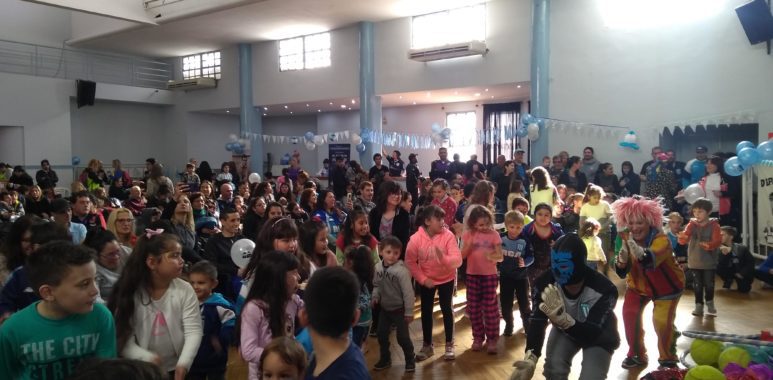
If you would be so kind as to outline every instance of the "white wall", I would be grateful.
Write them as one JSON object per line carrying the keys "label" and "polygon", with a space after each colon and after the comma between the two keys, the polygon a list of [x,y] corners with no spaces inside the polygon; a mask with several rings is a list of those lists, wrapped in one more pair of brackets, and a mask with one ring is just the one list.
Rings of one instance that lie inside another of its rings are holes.
{"label": "white wall", "polygon": [[22,126],[0,126],[0,161],[14,166],[18,163],[22,163],[24,159],[24,131]]}
{"label": "white wall", "polygon": [[231,153],[225,150],[225,145],[229,140],[231,134],[239,134],[239,119],[238,114],[232,116],[228,115],[219,115],[199,113],[185,113],[184,118],[183,131],[175,132],[179,134],[184,133],[187,144],[179,144],[179,148],[184,148],[185,152],[178,153],[177,165],[186,163],[189,158],[194,157],[200,161],[208,161],[213,169],[219,169],[222,162],[231,160]]}
{"label": "white wall", "polygon": [[566,150],[573,154],[586,145],[595,146],[600,160],[618,163],[626,159],[632,160],[637,168],[648,158],[650,148],[657,143],[657,132],[674,121],[707,118],[712,116],[753,109],[760,120],[760,138],[767,138],[767,132],[773,130],[773,59],[764,52],[764,44],[750,46],[733,9],[747,0],[729,0],[724,3],[721,12],[710,18],[681,25],[633,30],[616,30],[605,27],[597,1],[591,0],[551,2],[551,61],[550,114],[555,118],[629,127],[639,132],[640,153],[631,153],[590,138],[578,138],[575,133],[562,136],[550,135],[549,152]]}
{"label": "white wall", "polygon": [[[301,163],[303,168],[311,173],[316,174],[320,169],[322,160],[327,154],[327,146],[318,147],[315,151],[308,151],[302,140],[297,144],[283,143],[263,143],[264,155],[263,160],[266,160],[265,154],[270,153],[272,156],[272,165],[279,165],[281,157],[286,153],[291,153],[296,150],[301,154]],[[308,130],[318,135],[317,118],[316,114],[285,117],[263,117],[263,128],[264,134],[280,136],[303,136]],[[274,171],[275,176],[281,174]],[[322,156],[321,152],[326,152]]]}
{"label": "white wall", "polygon": [[71,34],[70,11],[44,5],[35,4],[27,1],[11,0],[0,0],[0,39],[49,46],[62,47],[63,42],[69,38]]}

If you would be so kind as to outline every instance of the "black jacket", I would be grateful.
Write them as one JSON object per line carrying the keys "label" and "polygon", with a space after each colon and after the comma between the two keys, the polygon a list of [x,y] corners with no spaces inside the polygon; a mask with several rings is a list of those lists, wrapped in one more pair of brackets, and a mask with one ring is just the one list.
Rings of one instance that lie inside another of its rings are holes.
{"label": "black jacket", "polygon": [[[410,233],[410,218],[407,212],[405,212],[402,208],[398,207],[392,223],[392,235],[398,238],[403,244],[402,252],[401,256],[404,256]],[[379,241],[383,238],[380,234],[379,230],[382,216],[382,212],[378,208],[374,208],[369,214],[369,223],[371,234]]]}

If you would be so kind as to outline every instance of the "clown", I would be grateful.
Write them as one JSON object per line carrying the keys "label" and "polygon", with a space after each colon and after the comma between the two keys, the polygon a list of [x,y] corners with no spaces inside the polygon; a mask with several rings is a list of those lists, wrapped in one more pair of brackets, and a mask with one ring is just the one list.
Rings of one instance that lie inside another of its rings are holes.
{"label": "clown", "polygon": [[629,348],[626,359],[622,363],[623,368],[645,367],[648,361],[643,339],[642,314],[644,309],[651,300],[654,304],[653,321],[658,340],[659,362],[661,368],[676,368],[678,361],[675,344],[679,334],[674,325],[674,320],[677,306],[684,287],[684,274],[675,259],[670,241],[662,229],[664,211],[659,198],[655,199],[634,197],[620,199],[611,205],[613,216],[617,223],[619,232],[619,247],[615,262],[616,272],[621,278],[625,277],[627,289],[624,297],[623,310],[623,318],[626,338]]}
{"label": "clown", "polygon": [[614,309],[618,295],[617,289],[611,281],[586,265],[587,251],[584,243],[576,234],[572,233],[563,236],[557,240],[551,252],[551,269],[538,277],[533,285],[533,303],[540,306],[533,312],[527,330],[526,353],[524,359],[513,364],[516,368],[511,376],[510,380],[528,380],[533,377],[537,361],[542,349],[548,322],[554,325],[547,341],[544,371],[546,379],[566,379],[570,371],[573,357],[582,349],[583,357],[580,379],[606,379],[614,349],[619,348],[620,341]]}

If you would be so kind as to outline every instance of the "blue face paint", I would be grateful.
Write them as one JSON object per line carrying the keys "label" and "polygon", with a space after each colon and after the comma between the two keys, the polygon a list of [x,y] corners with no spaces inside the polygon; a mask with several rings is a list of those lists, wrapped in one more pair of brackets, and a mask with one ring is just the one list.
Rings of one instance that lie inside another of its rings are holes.
{"label": "blue face paint", "polygon": [[564,251],[563,252],[551,251],[551,265],[554,276],[558,283],[562,285],[568,284],[575,271],[575,265],[572,259],[572,253]]}

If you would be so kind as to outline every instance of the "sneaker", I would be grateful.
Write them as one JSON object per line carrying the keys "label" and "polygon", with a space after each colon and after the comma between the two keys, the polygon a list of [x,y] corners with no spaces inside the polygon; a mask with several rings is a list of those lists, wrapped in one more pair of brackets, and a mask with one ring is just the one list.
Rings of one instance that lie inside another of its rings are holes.
{"label": "sneaker", "polygon": [[658,369],[660,370],[667,369],[678,369],[678,361],[674,360],[659,360],[659,365]]}
{"label": "sneaker", "polygon": [[446,344],[444,356],[443,355],[444,360],[455,360],[454,342],[447,342]]}
{"label": "sneaker", "polygon": [[638,356],[635,356],[631,357],[627,357],[622,363],[622,368],[627,369],[638,367],[642,367],[647,365],[647,360],[646,358],[642,358]]}
{"label": "sneaker", "polygon": [[381,370],[391,367],[391,360],[381,358],[374,366],[374,370],[378,371]]}
{"label": "sneaker", "polygon": [[503,334],[504,336],[508,336],[508,337],[513,335],[513,324],[509,323],[511,324],[506,324]]}
{"label": "sneaker", "polygon": [[492,340],[488,340],[490,341],[487,341],[487,353],[490,355],[496,355],[498,352],[497,346],[497,342]]}
{"label": "sneaker", "polygon": [[692,315],[697,316],[702,316],[703,314],[703,304],[697,303],[695,305],[695,309],[693,310]]}
{"label": "sneaker", "polygon": [[476,352],[481,351],[483,347],[483,342],[481,341],[474,341],[472,344],[471,349]]}
{"label": "sneaker", "polygon": [[417,353],[415,357],[417,362],[420,362],[425,360],[434,355],[434,349],[432,345],[426,345],[426,344],[422,346],[421,350]]}
{"label": "sneaker", "polygon": [[415,372],[416,366],[415,360],[410,362],[406,362],[405,367],[405,371],[406,373],[410,373]]}
{"label": "sneaker", "polygon": [[706,306],[707,304],[707,309],[706,314],[707,316],[711,316],[713,317],[717,316],[717,311],[714,305],[714,302],[712,301],[707,301]]}
{"label": "sneaker", "polygon": [[371,327],[370,327],[368,336],[372,337],[376,337],[377,335],[377,326],[376,328],[375,324],[371,324]]}

